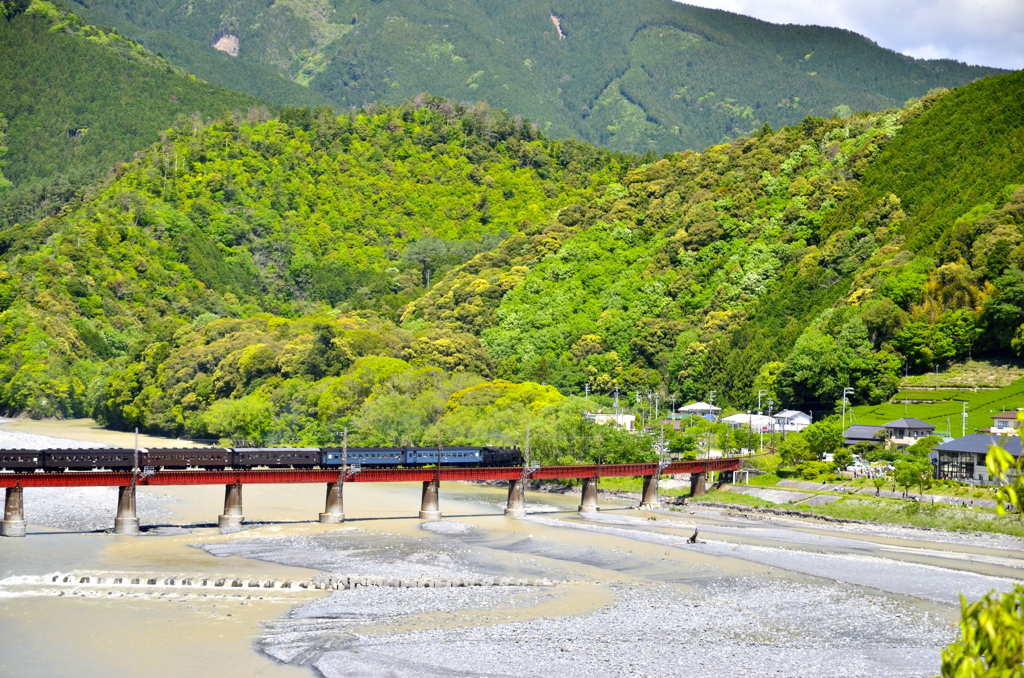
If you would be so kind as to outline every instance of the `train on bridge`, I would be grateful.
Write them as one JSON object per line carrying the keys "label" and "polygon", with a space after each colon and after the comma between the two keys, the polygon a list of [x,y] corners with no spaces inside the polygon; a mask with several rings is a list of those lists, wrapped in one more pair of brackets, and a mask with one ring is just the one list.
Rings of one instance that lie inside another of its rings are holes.
{"label": "train on bridge", "polygon": [[338,447],[196,448],[93,449],[0,450],[0,470],[18,473],[81,471],[129,471],[135,468],[158,470],[247,470],[255,468],[282,469],[339,469],[343,463],[364,468],[419,468],[437,464],[460,467],[486,467],[519,466],[523,464],[523,453],[515,447],[452,447],[446,448],[409,446],[405,447],[352,447],[345,449]]}

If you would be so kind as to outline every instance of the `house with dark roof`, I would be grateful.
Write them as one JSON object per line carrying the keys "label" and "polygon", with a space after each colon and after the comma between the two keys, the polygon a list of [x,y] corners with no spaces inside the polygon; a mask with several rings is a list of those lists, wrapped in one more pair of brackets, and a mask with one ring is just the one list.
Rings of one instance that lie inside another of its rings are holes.
{"label": "house with dark roof", "polygon": [[893,421],[883,425],[889,443],[898,447],[906,447],[915,443],[920,439],[932,435],[937,427],[922,420],[911,417],[907,417]]}
{"label": "house with dark roof", "polygon": [[934,448],[933,453],[936,457],[935,478],[990,485],[997,482],[990,478],[986,465],[986,457],[991,445],[1001,445],[1016,458],[1022,454],[1022,442],[1020,436],[1002,438],[987,434],[977,433],[968,435],[940,444]]}
{"label": "house with dark roof", "polygon": [[885,443],[885,435],[881,426],[875,425],[852,425],[844,433],[844,440],[843,445],[849,447],[864,442],[879,444]]}

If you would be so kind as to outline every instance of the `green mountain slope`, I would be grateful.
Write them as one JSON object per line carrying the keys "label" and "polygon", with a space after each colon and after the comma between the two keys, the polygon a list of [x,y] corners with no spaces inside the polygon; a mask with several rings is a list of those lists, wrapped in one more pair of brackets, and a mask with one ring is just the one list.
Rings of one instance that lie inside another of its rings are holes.
{"label": "green mountain slope", "polygon": [[[586,209],[585,230],[531,270],[522,285],[490,305],[495,324],[481,333],[504,377],[546,377],[551,383],[578,388],[585,382],[643,390],[654,385],[687,398],[705,398],[714,390],[722,402],[749,407],[758,388],[789,406],[830,409],[844,387],[853,387],[855,400],[875,403],[891,395],[903,370],[918,372],[984,351],[1024,350],[1024,165],[1017,150],[1023,132],[1024,72],[987,80],[897,111],[836,121],[815,120],[747,142],[710,148],[703,155],[675,156],[628,175],[614,197]],[[445,308],[458,293],[437,297],[446,286],[474,285],[472,277],[456,270],[429,295],[406,308],[407,315],[451,323],[461,312]]]}
{"label": "green mountain slope", "polygon": [[150,51],[164,57],[185,71],[213,84],[249,94],[269,103],[285,106],[330,106],[331,102],[320,93],[294,82],[278,69],[255,62],[238,59],[216,49],[207,41],[197,41],[175,30],[144,30],[120,14],[113,15],[98,9],[91,9],[82,4],[68,0],[64,4],[89,24],[101,26],[111,26],[124,35],[128,35]]}
{"label": "green mountain slope", "polygon": [[[831,411],[844,388],[853,388],[853,403],[881,403],[894,393],[903,371],[924,372],[957,358],[1024,350],[1024,182],[1011,154],[1022,127],[1024,72],[924,97],[900,109],[826,120],[810,117],[798,125],[648,163],[576,142],[549,141],[531,126],[500,111],[431,99],[341,116],[291,109],[279,121],[180,125],[146,151],[95,199],[64,215],[0,233],[0,365],[4,366],[0,401],[7,410],[47,414],[93,414],[116,426],[217,436],[233,430],[231,422],[264,422],[244,439],[264,439],[272,429],[288,440],[329,440],[332,422],[349,421],[393,439],[502,439],[530,422],[531,407],[556,407],[567,441],[583,401],[549,402],[546,389],[660,393],[680,399],[715,397],[720,404],[749,409],[762,389],[777,405]],[[933,157],[932,147],[957,148],[957,163]],[[905,168],[929,168],[915,181]]]}
{"label": "green mountain slope", "polygon": [[263,105],[259,100],[198,81],[125,37],[80,23],[77,18],[38,0],[16,8],[14,3],[7,3],[9,17],[0,19],[0,114],[7,123],[3,173],[13,186],[0,190],[0,210],[3,222],[26,221],[46,213],[52,203],[58,207],[84,183],[109,172],[116,162],[129,160],[134,152],[154,142],[176,118],[198,114],[198,122],[237,111],[245,112]]}
{"label": "green mountain slope", "polygon": [[[502,112],[467,111],[442,100],[338,118],[290,109],[283,122],[237,123],[232,119],[204,128],[183,120],[135,161],[120,168],[117,179],[79,209],[0,232],[0,336],[0,400],[6,410],[65,415],[84,412],[86,388],[102,371],[138,362],[153,342],[173,342],[178,332],[205,315],[243,317],[268,311],[294,317],[328,308],[377,309],[386,316],[421,292],[431,279],[502,240],[537,232],[558,208],[580,200],[618,175],[629,160],[574,142],[549,142]],[[460,364],[462,338],[447,338],[448,367]],[[479,347],[476,337],[464,340]]]}
{"label": "green mountain slope", "polygon": [[[484,101],[529,117],[554,137],[573,136],[614,149],[637,152],[697,149],[770,125],[796,124],[807,115],[831,117],[835,111],[878,110],[899,105],[934,88],[957,86],[1000,71],[947,61],[915,60],[881,48],[859,35],[836,29],[773,25],[743,16],[661,0],[573,0],[502,3],[462,0],[441,4],[414,0],[340,0],[332,4],[317,0],[212,0],[202,3],[143,0],[75,0],[84,6],[124,22],[125,31],[174,33],[208,46],[222,39],[237,40],[238,60],[279,70],[341,106],[362,106],[377,100],[398,103],[426,91],[461,101]],[[204,73],[222,85],[253,92],[248,81]]]}

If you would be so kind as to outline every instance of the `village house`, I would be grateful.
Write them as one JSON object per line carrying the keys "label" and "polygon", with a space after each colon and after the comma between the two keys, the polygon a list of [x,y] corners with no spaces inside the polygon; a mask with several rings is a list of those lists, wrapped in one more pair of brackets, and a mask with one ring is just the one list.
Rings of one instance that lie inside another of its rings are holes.
{"label": "village house", "polygon": [[712,422],[717,421],[722,409],[705,402],[696,402],[681,407],[677,410],[680,414],[703,417]]}
{"label": "village house", "polygon": [[618,414],[614,413],[605,413],[599,410],[597,413],[585,413],[584,417],[594,422],[599,425],[606,425],[610,424],[631,432],[635,431],[635,415],[622,413]]}
{"label": "village house", "polygon": [[722,421],[734,429],[749,427],[752,431],[759,432],[770,432],[776,423],[774,419],[765,415],[761,415],[749,413],[739,413],[722,418]]}
{"label": "village house", "polygon": [[933,435],[936,427],[930,423],[911,417],[899,419],[882,425],[855,425],[848,428],[844,433],[844,445],[848,447],[864,442],[893,445],[898,448],[904,448],[912,445],[922,438]]}
{"label": "village house", "polygon": [[990,446],[1000,444],[1016,458],[1022,454],[1022,444],[1020,436],[1002,438],[982,433],[974,433],[937,445],[932,454],[936,463],[935,478],[940,479],[974,483],[986,485],[997,484],[995,479],[990,478],[986,464],[986,458]]}
{"label": "village house", "polygon": [[979,429],[977,433],[986,433],[996,435],[1011,435],[1016,436],[1020,434],[1020,427],[1022,422],[1018,418],[1019,410],[1014,409],[992,415],[993,422],[991,427],[987,429]]}
{"label": "village house", "polygon": [[801,411],[789,410],[784,410],[774,415],[775,425],[775,430],[783,432],[799,432],[803,430],[812,423],[812,416]]}
{"label": "village house", "polygon": [[881,427],[877,425],[852,425],[844,433],[844,438],[843,445],[846,447],[851,447],[859,443],[885,444],[885,435]]}
{"label": "village house", "polygon": [[888,442],[900,448],[912,445],[922,438],[932,435],[936,427],[929,423],[912,417],[908,417],[893,421],[883,425]]}

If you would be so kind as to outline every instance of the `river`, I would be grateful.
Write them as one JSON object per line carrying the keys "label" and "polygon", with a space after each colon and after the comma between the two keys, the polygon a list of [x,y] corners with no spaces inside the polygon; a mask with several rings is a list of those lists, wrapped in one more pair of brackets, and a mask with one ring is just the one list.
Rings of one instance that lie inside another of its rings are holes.
{"label": "river", "polygon": [[[138,538],[109,535],[115,506],[113,491],[25,490],[29,537],[0,540],[0,674],[15,676],[314,676],[617,676],[621,675],[930,676],[938,671],[941,649],[955,637],[959,591],[973,599],[993,588],[1008,590],[1024,573],[1020,539],[819,522],[709,510],[648,512],[606,502],[593,517],[576,514],[577,497],[528,493],[529,516],[518,521],[502,516],[503,488],[446,482],[441,491],[442,521],[419,521],[419,484],[346,484],[344,525],[314,523],[324,501],[322,485],[256,485],[244,487],[245,530],[224,534],[214,525],[223,501],[223,487],[139,488],[140,519],[147,532]],[[453,588],[368,588],[340,591],[75,585],[51,582],[54,572],[80,576],[178,578],[188,575],[263,580],[310,580],[320,573],[442,578],[521,577],[544,585]],[[58,431],[64,437],[88,437],[73,426]],[[19,423],[22,435],[47,431]],[[698,544],[686,543],[697,527]]]}

